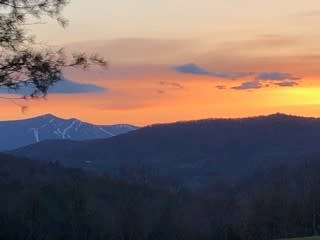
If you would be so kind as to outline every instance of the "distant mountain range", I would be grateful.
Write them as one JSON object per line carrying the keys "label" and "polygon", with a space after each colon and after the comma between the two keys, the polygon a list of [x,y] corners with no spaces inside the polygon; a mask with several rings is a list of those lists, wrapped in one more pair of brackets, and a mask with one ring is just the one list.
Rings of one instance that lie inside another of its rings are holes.
{"label": "distant mountain range", "polygon": [[112,137],[121,134],[138,129],[134,126],[125,124],[113,125],[94,125],[75,119],[62,119],[52,115],[49,114],[29,119],[12,121],[4,121],[0,122],[0,151],[6,151],[47,140],[57,139],[84,140],[106,138]]}
{"label": "distant mountain range", "polygon": [[240,178],[254,173],[259,170],[268,168],[277,164],[291,164],[308,159],[320,157],[320,119],[298,117],[278,114],[268,116],[239,119],[219,119],[184,122],[169,124],[154,125],[111,138],[81,142],[67,141],[46,141],[19,149],[13,153],[20,156],[25,156],[34,159],[50,161],[58,161],[65,166],[78,167],[127,178],[146,177],[158,182],[165,181],[178,184],[195,189],[221,181],[233,182]]}

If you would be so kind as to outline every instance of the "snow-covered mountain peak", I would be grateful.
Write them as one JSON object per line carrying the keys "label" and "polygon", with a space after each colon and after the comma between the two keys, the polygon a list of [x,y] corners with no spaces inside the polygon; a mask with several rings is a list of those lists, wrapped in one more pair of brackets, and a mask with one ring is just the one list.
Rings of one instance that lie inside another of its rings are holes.
{"label": "snow-covered mountain peak", "polygon": [[45,140],[58,139],[84,140],[108,138],[137,129],[136,127],[124,124],[114,125],[96,125],[84,122],[74,118],[64,119],[51,114],[47,114],[24,120],[0,122],[0,129],[1,133],[0,138],[0,151],[5,151],[35,143]]}

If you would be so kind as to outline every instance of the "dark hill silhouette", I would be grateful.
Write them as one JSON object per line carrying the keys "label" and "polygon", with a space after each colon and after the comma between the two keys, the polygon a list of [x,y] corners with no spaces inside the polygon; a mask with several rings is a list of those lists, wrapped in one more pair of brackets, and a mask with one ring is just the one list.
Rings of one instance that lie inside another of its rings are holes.
{"label": "dark hill silhouette", "polygon": [[[262,169],[257,173],[240,179],[233,185],[222,183],[208,185],[203,191],[191,193],[180,189],[176,191],[167,191],[151,188],[146,184],[131,184],[124,181],[115,180],[106,176],[100,176],[77,169],[62,168],[58,163],[39,162],[0,153],[0,239],[53,239],[62,240],[69,239],[73,240],[86,239],[90,240],[101,239],[163,240],[184,239],[192,240],[223,239],[229,240],[250,239],[266,240],[293,237],[310,236],[318,232],[320,228],[319,210],[320,194],[320,165],[319,158],[311,159],[298,164],[286,165],[279,165],[266,170]],[[70,148],[77,147],[78,143],[59,142],[58,148],[67,144]],[[183,172],[186,176],[192,172]]]}
{"label": "dark hill silhouette", "polygon": [[17,150],[13,154],[48,161],[57,161],[66,166],[79,167],[100,172],[106,172],[112,175],[131,178],[141,178],[158,179],[165,179],[194,189],[216,181],[227,180],[232,182],[241,177],[276,164],[296,162],[320,153],[320,119],[299,117],[280,114],[266,116],[238,119],[214,119],[154,125],[108,139],[93,140],[81,142],[61,141],[46,141]]}
{"label": "dark hill silhouette", "polygon": [[[145,185],[129,184],[122,181],[116,181],[104,176],[97,176],[78,169],[63,168],[56,164],[33,161],[0,153],[0,239],[10,239],[14,240],[31,239],[37,240],[46,239],[62,240],[66,239],[75,240],[85,239],[89,240],[104,239],[175,239],[177,234],[181,235],[180,239],[184,239],[187,235],[189,240],[203,239],[212,239],[208,209],[205,201],[188,193],[173,193],[151,189]],[[197,222],[192,220],[197,216]]]}

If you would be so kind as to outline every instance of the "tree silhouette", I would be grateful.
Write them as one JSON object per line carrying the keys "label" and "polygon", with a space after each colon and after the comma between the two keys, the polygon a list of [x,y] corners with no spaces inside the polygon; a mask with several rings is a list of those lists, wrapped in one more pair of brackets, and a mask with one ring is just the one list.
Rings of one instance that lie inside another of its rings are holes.
{"label": "tree silhouette", "polygon": [[67,20],[61,14],[61,12],[68,2],[67,0],[0,0],[0,87],[4,86],[10,89],[17,89],[24,85],[33,86],[35,90],[31,95],[26,97],[37,97],[46,95],[49,87],[61,79],[62,72],[63,68],[80,66],[86,68],[93,64],[105,67],[108,65],[105,60],[96,55],[88,56],[83,53],[74,54],[69,57],[64,53],[63,49],[56,51],[46,47],[41,47],[35,42],[35,38],[26,32],[26,26],[35,23],[35,20],[39,20],[46,16],[53,18],[64,28],[67,24]]}

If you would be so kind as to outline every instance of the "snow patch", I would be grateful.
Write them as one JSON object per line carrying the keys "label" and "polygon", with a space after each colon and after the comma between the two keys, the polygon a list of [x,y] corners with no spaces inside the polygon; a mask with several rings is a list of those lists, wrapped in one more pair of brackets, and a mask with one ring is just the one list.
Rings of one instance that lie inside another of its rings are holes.
{"label": "snow patch", "polygon": [[116,135],[110,132],[105,129],[104,129],[101,127],[98,128],[98,129],[107,134],[113,137],[116,136]]}
{"label": "snow patch", "polygon": [[33,133],[36,143],[40,142],[39,131],[39,129],[37,128],[32,128],[31,130]]}

